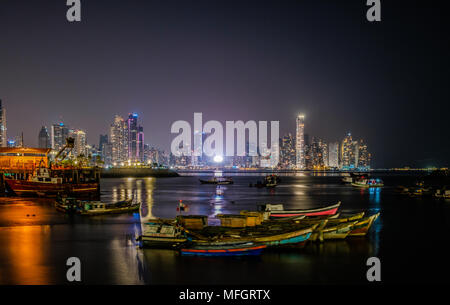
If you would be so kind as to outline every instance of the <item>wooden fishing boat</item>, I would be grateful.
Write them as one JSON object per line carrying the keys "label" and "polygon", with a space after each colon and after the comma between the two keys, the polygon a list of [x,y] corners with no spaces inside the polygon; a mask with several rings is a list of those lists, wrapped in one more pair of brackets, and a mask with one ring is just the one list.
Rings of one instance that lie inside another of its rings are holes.
{"label": "wooden fishing boat", "polygon": [[137,240],[142,242],[142,247],[148,248],[169,249],[177,249],[187,242],[188,240],[185,233],[183,229],[176,225],[175,222],[170,223],[169,221],[160,220],[159,218],[154,220],[149,220],[146,222],[141,224],[142,226],[142,234]]}
{"label": "wooden fishing boat", "polygon": [[379,217],[380,213],[378,213],[367,217],[366,217],[358,221],[357,222],[353,227],[349,234],[349,236],[365,236],[374,222]]}
{"label": "wooden fishing boat", "polygon": [[287,209],[285,210],[282,204],[273,205],[271,204],[267,204],[259,207],[260,210],[266,211],[270,212],[270,218],[279,217],[290,217],[304,215],[307,216],[335,215],[337,211],[341,204],[341,201],[336,204],[324,207],[312,209]]}
{"label": "wooden fishing boat", "polygon": [[195,242],[192,246],[183,248],[181,250],[181,255],[192,256],[232,256],[255,255],[260,255],[263,250],[267,247],[265,244],[258,244],[253,242],[239,241],[237,242]]}
{"label": "wooden fishing boat", "polygon": [[113,214],[126,213],[133,212],[139,210],[141,204],[135,202],[131,199],[110,204],[107,204],[100,201],[82,201],[75,198],[66,197],[64,198],[58,198],[55,203],[55,208],[59,211],[70,214],[70,213],[84,215],[94,215]]}
{"label": "wooden fishing boat", "polygon": [[358,221],[353,221],[351,222],[335,224],[327,224],[325,227],[315,230],[310,238],[311,241],[315,241],[317,240],[321,241],[335,239],[345,239],[350,233],[353,227],[357,222]]}
{"label": "wooden fishing boat", "polygon": [[231,177],[212,177],[211,179],[207,180],[200,179],[198,180],[202,183],[200,184],[208,184],[223,185],[232,184],[234,183]]}
{"label": "wooden fishing boat", "polygon": [[263,243],[269,247],[284,246],[295,246],[296,244],[300,244],[304,242],[309,239],[312,233],[319,224],[315,224],[308,227],[287,232],[279,233],[273,233],[265,231],[265,234],[258,236],[258,234],[253,234],[254,237],[251,240],[257,243]]}

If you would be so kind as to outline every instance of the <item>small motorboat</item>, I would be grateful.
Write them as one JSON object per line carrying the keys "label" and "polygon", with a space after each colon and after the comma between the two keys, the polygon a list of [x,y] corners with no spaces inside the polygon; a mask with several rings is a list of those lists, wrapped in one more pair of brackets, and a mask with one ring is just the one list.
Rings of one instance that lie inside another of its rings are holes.
{"label": "small motorboat", "polygon": [[444,190],[437,189],[434,195],[437,198],[442,198],[449,199],[450,197],[450,190],[448,190],[442,189]]}
{"label": "small motorboat", "polygon": [[198,180],[202,183],[200,184],[208,184],[225,185],[232,184],[234,183],[232,178],[230,177],[212,177],[211,179],[207,180],[200,179]]}
{"label": "small motorboat", "polygon": [[267,175],[264,179],[264,181],[258,181],[254,184],[252,184],[248,185],[251,187],[254,186],[260,188],[266,187],[268,188],[272,188],[276,187],[278,183],[281,179],[276,175],[272,174],[273,175]]}
{"label": "small motorboat", "polygon": [[367,188],[374,187],[383,187],[384,185],[383,181],[381,179],[377,178],[372,178],[368,179],[366,178],[362,178],[357,180],[356,181],[351,183],[352,186],[359,187]]}
{"label": "small motorboat", "polygon": [[303,215],[308,216],[335,215],[342,202],[337,203],[329,206],[319,208],[309,209],[284,209],[284,206],[281,204],[268,204],[259,206],[260,211],[265,211],[270,212],[270,218],[277,217],[288,217],[299,216]]}
{"label": "small motorboat", "polygon": [[344,173],[343,175],[342,182],[345,183],[350,184],[354,182],[359,179],[364,178],[365,178],[365,174],[361,173],[355,173],[351,172],[353,173]]}
{"label": "small motorboat", "polygon": [[139,210],[141,204],[136,202],[132,199],[130,199],[110,204],[99,201],[84,201],[69,197],[61,197],[56,199],[55,206],[58,211],[70,214],[91,215],[115,214],[122,213],[126,213],[133,212]]}
{"label": "small motorboat", "polygon": [[255,255],[260,255],[263,250],[267,247],[265,244],[260,244],[252,242],[246,241],[222,242],[194,242],[191,246],[187,247],[181,249],[181,254],[188,256],[232,256]]}

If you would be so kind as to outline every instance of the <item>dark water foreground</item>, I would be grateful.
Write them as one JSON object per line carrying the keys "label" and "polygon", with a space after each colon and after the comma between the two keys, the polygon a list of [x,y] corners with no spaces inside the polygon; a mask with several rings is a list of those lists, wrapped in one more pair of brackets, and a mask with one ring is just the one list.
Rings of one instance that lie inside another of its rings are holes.
{"label": "dark water foreground", "polygon": [[168,250],[141,250],[136,247],[134,236],[140,232],[139,215],[134,214],[90,217],[74,216],[70,217],[57,212],[51,200],[40,199],[0,198],[0,284],[66,284],[66,259],[73,256],[80,258],[82,265],[82,283],[91,284],[316,284],[366,283],[366,259],[374,255],[380,258],[382,281],[386,283],[416,283],[445,282],[450,270],[447,251],[450,240],[450,202],[443,200],[409,198],[396,194],[392,186],[414,181],[414,177],[402,176],[382,176],[387,186],[380,190],[363,190],[340,184],[340,178],[333,176],[282,176],[282,184],[274,190],[248,188],[250,182],[254,183],[259,178],[254,176],[236,176],[234,185],[226,187],[224,196],[215,196],[215,185],[199,185],[198,177],[190,176],[167,179],[142,178],[106,179],[102,181],[102,200],[112,202],[126,198],[134,194],[147,205],[153,215],[157,217],[174,217],[179,199],[189,205],[191,214],[202,214],[212,216],[219,213],[237,213],[242,209],[255,210],[258,203],[283,203],[288,207],[314,207],[342,201],[342,210],[349,213],[365,210],[370,214],[380,211],[381,215],[366,238],[357,238],[341,241],[310,244],[303,249],[288,251],[269,251],[259,257],[221,258],[182,257],[176,252]]}

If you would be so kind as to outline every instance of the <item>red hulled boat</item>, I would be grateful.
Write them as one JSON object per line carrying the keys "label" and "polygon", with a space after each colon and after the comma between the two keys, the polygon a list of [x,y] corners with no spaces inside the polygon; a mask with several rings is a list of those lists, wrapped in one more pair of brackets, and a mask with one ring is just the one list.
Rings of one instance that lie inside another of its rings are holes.
{"label": "red hulled boat", "polygon": [[341,201],[336,204],[324,207],[312,209],[284,209],[283,204],[277,204],[275,205],[271,204],[267,204],[260,207],[261,210],[268,212],[270,212],[270,217],[286,217],[303,216],[301,215],[310,216],[335,215],[340,207]]}
{"label": "red hulled boat", "polygon": [[33,176],[29,180],[11,179],[7,179],[5,180],[11,190],[18,196],[34,196],[53,197],[59,194],[65,194],[78,197],[88,196],[99,191],[99,183],[94,181],[90,182],[81,182],[77,183],[69,182],[64,182],[62,177],[51,177],[48,168],[39,168]]}

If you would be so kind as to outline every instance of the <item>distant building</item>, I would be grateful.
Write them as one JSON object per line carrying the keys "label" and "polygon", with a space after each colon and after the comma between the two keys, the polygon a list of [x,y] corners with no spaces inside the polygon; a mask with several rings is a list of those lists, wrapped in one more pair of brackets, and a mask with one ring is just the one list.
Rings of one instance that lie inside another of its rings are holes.
{"label": "distant building", "polygon": [[338,168],[339,166],[339,142],[333,142],[328,144],[328,166],[332,168]]}
{"label": "distant building", "polygon": [[101,153],[101,157],[103,161],[106,166],[114,165],[113,162],[112,158],[113,154],[112,153],[113,147],[112,143],[103,143]]}
{"label": "distant building", "polygon": [[108,135],[106,134],[104,135],[100,135],[99,142],[99,148],[100,154],[103,150],[103,145],[110,142],[108,140]]}
{"label": "distant building", "polygon": [[51,128],[51,148],[58,151],[62,149],[65,145],[66,144],[66,140],[69,136],[69,131],[70,133],[68,126],[65,126],[62,122],[58,124],[53,124]]}
{"label": "distant building", "polygon": [[6,110],[7,109],[3,108],[2,101],[0,98],[0,147],[7,147],[7,133],[6,114]]}
{"label": "distant building", "polygon": [[296,165],[297,169],[305,169],[305,153],[304,132],[304,115],[300,114],[297,118],[296,121]]}
{"label": "distant building", "polygon": [[347,135],[342,142],[341,149],[341,163],[340,168],[346,170],[350,169],[355,168],[354,149],[353,140],[350,132]]}
{"label": "distant building", "polygon": [[[295,163],[295,147],[294,140],[291,134],[288,134],[280,138],[280,165],[278,165],[282,168],[292,168]],[[292,160],[292,152],[294,156],[294,160]]]}
{"label": "distant building", "polygon": [[73,152],[75,156],[78,156],[82,155],[87,156],[87,150],[86,133],[82,130],[75,130],[73,133],[74,143],[74,147]]}
{"label": "distant building", "polygon": [[38,136],[38,147],[41,148],[51,148],[51,142],[49,134],[46,126],[42,126]]}
{"label": "distant building", "polygon": [[143,127],[138,125],[138,116],[135,112],[129,115],[127,122],[128,134],[128,159],[132,162],[144,162],[144,136]]}
{"label": "distant building", "polygon": [[124,119],[120,116],[116,115],[113,123],[110,128],[110,142],[112,146],[112,153],[111,155],[112,163],[116,163],[118,165],[124,162],[128,162],[128,129],[127,124]]}
{"label": "distant building", "polygon": [[360,169],[367,170],[365,169],[370,169],[371,155],[368,151],[367,146],[362,139],[359,142],[359,156],[357,166]]}

